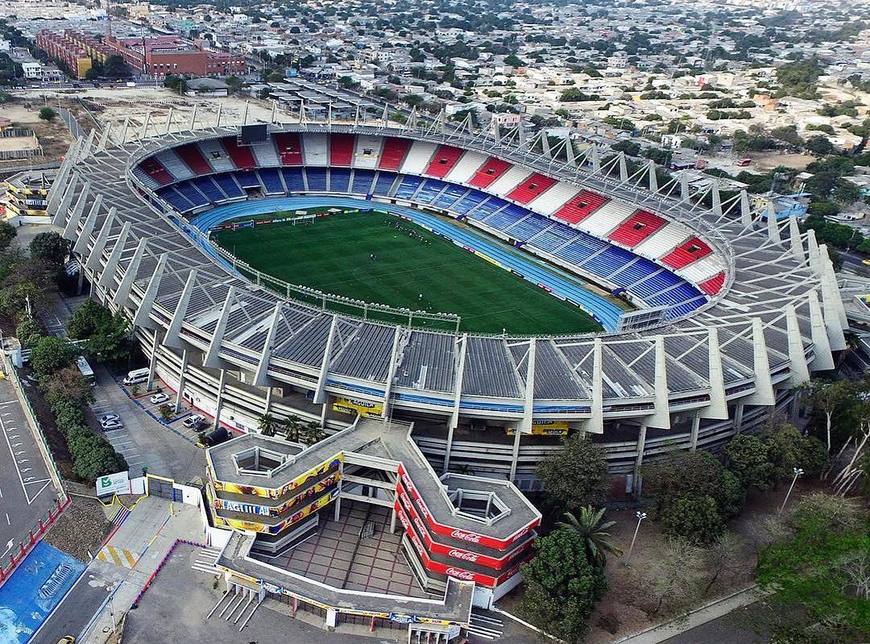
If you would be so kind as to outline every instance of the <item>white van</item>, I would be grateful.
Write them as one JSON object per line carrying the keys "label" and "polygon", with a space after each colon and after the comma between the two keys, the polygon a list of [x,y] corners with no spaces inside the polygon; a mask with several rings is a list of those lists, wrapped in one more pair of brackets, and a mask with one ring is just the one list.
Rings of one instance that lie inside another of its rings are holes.
{"label": "white van", "polygon": [[123,380],[123,385],[130,385],[142,383],[148,380],[150,370],[146,367],[129,371],[127,375]]}

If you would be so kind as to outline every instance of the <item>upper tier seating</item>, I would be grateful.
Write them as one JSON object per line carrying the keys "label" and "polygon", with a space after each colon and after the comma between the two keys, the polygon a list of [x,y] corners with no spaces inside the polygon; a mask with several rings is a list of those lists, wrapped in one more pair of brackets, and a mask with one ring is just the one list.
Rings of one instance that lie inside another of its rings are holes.
{"label": "upper tier seating", "polygon": [[624,202],[611,200],[604,204],[578,224],[580,228],[596,237],[606,237],[606,235],[634,212],[635,207],[631,206]]}
{"label": "upper tier seating", "polygon": [[351,134],[331,134],[329,138],[329,164],[332,166],[351,166],[353,160],[355,143],[355,137]]}
{"label": "upper tier seating", "polygon": [[500,196],[504,196],[511,192],[525,180],[533,174],[527,170],[516,166],[513,166],[505,172],[497,179],[491,183],[487,189],[487,192]]}
{"label": "upper tier seating", "polygon": [[360,169],[368,169],[372,170],[376,169],[381,155],[382,137],[366,135],[357,135],[355,144],[354,157],[352,161],[353,167]]}
{"label": "upper tier seating", "polygon": [[221,142],[223,146],[226,150],[236,167],[240,169],[252,169],[257,167],[257,162],[250,148],[246,146],[240,146],[235,137],[224,137]]}
{"label": "upper tier seating", "polygon": [[431,158],[438,146],[436,144],[422,141],[414,141],[401,167],[401,172],[414,175],[422,175]]}
{"label": "upper tier seating", "polygon": [[477,170],[468,182],[471,185],[480,188],[486,188],[513,166],[508,162],[494,157],[490,157]]}
{"label": "upper tier seating", "polygon": [[719,272],[719,273],[698,285],[703,292],[709,295],[717,295],[724,285],[725,281],[725,272]]}
{"label": "upper tier seating", "polygon": [[392,137],[385,137],[378,168],[382,170],[398,171],[404,160],[411,145],[411,141],[408,139]]}
{"label": "upper tier seating", "polygon": [[363,169],[355,169],[351,189],[352,193],[367,195],[372,193],[372,186],[375,176],[375,171]]}
{"label": "upper tier seating", "polygon": [[279,168],[261,168],[258,172],[260,181],[264,187],[267,194],[285,194],[285,189],[280,177]]}
{"label": "upper tier seating", "polygon": [[279,157],[276,149],[271,139],[264,142],[251,145],[250,147],[256,159],[258,167],[276,167],[281,165]]}
{"label": "upper tier seating", "polygon": [[533,200],[530,205],[535,211],[545,215],[550,216],[561,208],[580,192],[580,188],[569,183],[559,181],[548,190]]}
{"label": "upper tier seating", "polygon": [[235,165],[218,139],[208,139],[199,142],[199,147],[203,155],[214,169],[215,172],[228,172],[236,169]]}
{"label": "upper tier seating", "polygon": [[486,156],[480,153],[472,151],[466,151],[445,177],[450,182],[466,184],[472,178],[486,159]]}
{"label": "upper tier seating", "polygon": [[607,202],[607,198],[587,190],[583,190],[572,198],[555,212],[554,216],[570,224],[576,224],[582,221]]}
{"label": "upper tier seating", "polygon": [[663,256],[689,237],[689,229],[683,225],[672,221],[667,224],[645,240],[638,244],[635,250],[637,253],[651,258],[659,258]]}
{"label": "upper tier seating", "polygon": [[351,176],[351,170],[348,168],[331,168],[329,172],[329,188],[330,192],[340,192],[345,193],[350,192],[349,187]]}
{"label": "upper tier seating", "polygon": [[667,222],[666,220],[653,213],[643,210],[639,210],[630,217],[622,222],[617,228],[613,230],[609,236],[610,239],[629,248],[633,248],[642,241],[663,227]]}
{"label": "upper tier seating", "polygon": [[272,137],[281,161],[281,165],[286,166],[299,166],[303,165],[303,161],[301,139],[298,133],[276,133]]}
{"label": "upper tier seating", "polygon": [[215,182],[227,196],[229,198],[234,198],[243,197],[245,193],[239,186],[234,177],[234,173],[223,173],[212,176]]}
{"label": "upper tier seating", "polygon": [[179,180],[191,178],[195,174],[189,168],[175,153],[172,149],[162,151],[155,155],[157,159],[176,180]]}
{"label": "upper tier seating", "polygon": [[527,204],[534,199],[544,193],[556,183],[556,179],[538,173],[534,173],[515,188],[511,192],[507,194],[508,198],[518,203]]}
{"label": "upper tier seating", "polygon": [[153,179],[160,186],[166,185],[175,181],[174,177],[164,168],[162,164],[153,157],[143,160],[139,167],[145,174]]}
{"label": "upper tier seating", "polygon": [[676,269],[680,269],[705,256],[713,252],[708,245],[697,237],[695,235],[681,244],[662,258],[662,262],[666,265]]}
{"label": "upper tier seating", "polygon": [[453,168],[459,160],[463,153],[462,149],[447,145],[441,145],[436,150],[425,170],[426,175],[438,178],[444,178]]}
{"label": "upper tier seating", "polygon": [[305,133],[302,138],[303,142],[302,147],[303,150],[304,164],[309,167],[314,166],[327,166],[329,163],[328,152],[329,154],[327,135],[319,133]]}
{"label": "upper tier seating", "polygon": [[175,148],[176,153],[187,165],[193,173],[198,175],[205,174],[209,174],[213,172],[212,167],[206,159],[198,146],[194,143],[188,143]]}

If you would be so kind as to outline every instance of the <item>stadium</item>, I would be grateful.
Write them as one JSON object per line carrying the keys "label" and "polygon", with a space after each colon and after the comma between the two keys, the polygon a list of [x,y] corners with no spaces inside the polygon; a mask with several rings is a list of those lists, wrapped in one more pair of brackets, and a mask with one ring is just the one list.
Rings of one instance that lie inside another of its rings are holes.
{"label": "stadium", "polygon": [[661,181],[652,162],[637,167],[621,153],[610,157],[514,130],[479,130],[411,116],[402,125],[358,109],[351,119],[312,119],[303,110],[290,122],[250,123],[198,122],[196,112],[160,127],[106,126],[73,144],[48,197],[48,211],[68,239],[96,298],[128,315],[155,378],[220,424],[241,433],[254,432],[263,413],[318,422],[330,433],[350,426],[358,414],[414,424],[411,438],[434,469],[506,479],[524,490],[536,490],[535,465],[560,447],[564,435],[581,430],[606,447],[611,473],[631,480],[643,462],[672,449],[716,449],[737,432],[755,430],[777,411],[787,412],[810,373],[834,368],[833,352],[845,349],[846,316],[827,251],[796,223],[752,210],[746,194],[721,195],[715,181],[698,188],[684,178]]}

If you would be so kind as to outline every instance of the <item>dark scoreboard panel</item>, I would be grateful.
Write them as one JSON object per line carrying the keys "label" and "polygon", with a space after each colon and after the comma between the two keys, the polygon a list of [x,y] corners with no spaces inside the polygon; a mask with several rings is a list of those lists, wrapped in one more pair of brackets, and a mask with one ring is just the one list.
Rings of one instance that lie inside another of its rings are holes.
{"label": "dark scoreboard panel", "polygon": [[240,127],[240,138],[242,144],[255,144],[265,142],[267,139],[267,124],[254,124],[252,125],[245,125]]}

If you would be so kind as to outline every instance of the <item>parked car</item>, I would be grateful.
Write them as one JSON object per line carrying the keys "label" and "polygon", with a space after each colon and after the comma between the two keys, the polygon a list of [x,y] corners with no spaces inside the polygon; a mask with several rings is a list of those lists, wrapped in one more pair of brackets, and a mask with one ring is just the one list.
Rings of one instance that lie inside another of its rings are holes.
{"label": "parked car", "polygon": [[150,397],[150,402],[153,404],[161,404],[166,402],[169,400],[169,396],[162,392],[160,392],[155,394]]}
{"label": "parked car", "polygon": [[187,428],[195,428],[200,425],[205,423],[205,419],[202,415],[196,414],[186,417],[183,421],[183,426]]}
{"label": "parked car", "polygon": [[198,444],[202,447],[212,447],[227,441],[231,438],[229,431],[224,428],[219,428],[209,433],[201,435],[198,440]]}
{"label": "parked car", "polygon": [[106,423],[102,423],[101,426],[104,431],[110,431],[120,429],[124,427],[123,423],[117,420],[113,421],[107,421]]}
{"label": "parked car", "polygon": [[109,413],[99,416],[98,420],[101,425],[108,422],[115,421],[120,421],[120,415],[113,413]]}

